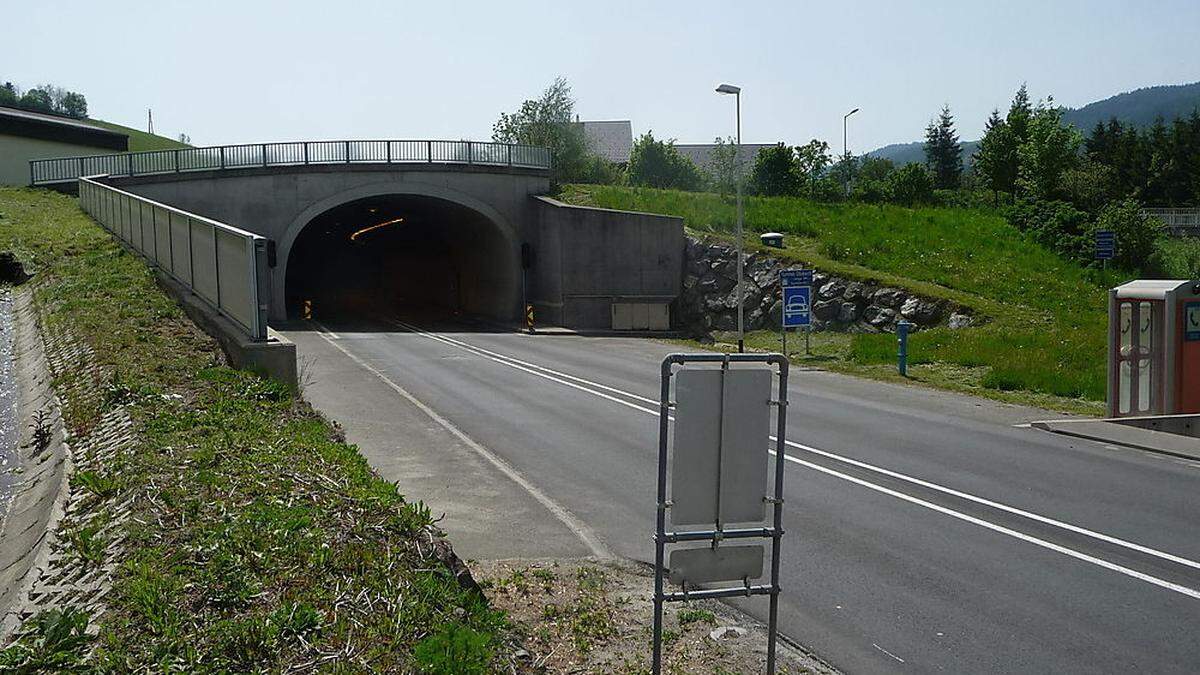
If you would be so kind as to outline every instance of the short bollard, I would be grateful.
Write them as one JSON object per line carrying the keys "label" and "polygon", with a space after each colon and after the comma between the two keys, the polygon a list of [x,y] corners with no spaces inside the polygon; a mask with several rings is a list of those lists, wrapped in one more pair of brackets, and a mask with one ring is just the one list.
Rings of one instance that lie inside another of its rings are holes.
{"label": "short bollard", "polygon": [[907,342],[910,329],[913,324],[902,319],[897,325],[896,329],[898,341],[898,371],[901,376],[907,377]]}

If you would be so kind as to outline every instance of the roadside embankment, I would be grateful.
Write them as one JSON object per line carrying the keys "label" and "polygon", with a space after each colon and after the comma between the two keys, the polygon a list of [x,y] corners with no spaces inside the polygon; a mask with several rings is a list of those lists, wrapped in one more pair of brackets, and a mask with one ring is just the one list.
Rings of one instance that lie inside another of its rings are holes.
{"label": "roadside embankment", "polygon": [[17,629],[17,639],[0,650],[0,670],[63,670],[90,665],[111,673],[164,669],[223,672],[304,670],[464,672],[519,669],[516,641],[502,612],[491,609],[422,504],[408,501],[392,484],[379,478],[353,446],[346,445],[332,426],[283,386],[227,366],[217,344],[188,320],[139,259],[124,251],[65,196],[41,191],[0,188],[0,246],[38,270],[29,293],[74,462],[62,521],[54,528],[48,560],[28,594],[38,607]]}

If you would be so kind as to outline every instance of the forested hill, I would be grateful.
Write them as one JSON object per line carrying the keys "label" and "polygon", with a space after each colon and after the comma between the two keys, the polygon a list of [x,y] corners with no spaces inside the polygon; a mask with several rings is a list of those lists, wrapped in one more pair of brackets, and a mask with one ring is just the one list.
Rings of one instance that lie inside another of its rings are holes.
{"label": "forested hill", "polygon": [[[1194,110],[1200,109],[1200,82],[1180,85],[1163,85],[1143,88],[1123,93],[1073,109],[1069,108],[1064,111],[1064,121],[1074,125],[1085,135],[1099,122],[1115,117],[1123,122],[1141,128],[1150,127],[1159,116],[1168,122],[1177,117],[1190,115]],[[899,166],[909,162],[924,162],[923,141],[891,144],[869,152],[870,156],[890,159]],[[977,147],[978,141],[964,141],[962,145],[964,162],[968,166]]]}

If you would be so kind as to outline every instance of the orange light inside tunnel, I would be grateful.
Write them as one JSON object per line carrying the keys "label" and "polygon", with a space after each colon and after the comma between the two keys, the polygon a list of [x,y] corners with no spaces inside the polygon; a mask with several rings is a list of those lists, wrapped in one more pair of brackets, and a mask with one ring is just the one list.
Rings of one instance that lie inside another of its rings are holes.
{"label": "orange light inside tunnel", "polygon": [[401,222],[405,219],[400,217],[363,228],[353,232],[350,236],[350,241],[357,241],[360,236],[383,227]]}

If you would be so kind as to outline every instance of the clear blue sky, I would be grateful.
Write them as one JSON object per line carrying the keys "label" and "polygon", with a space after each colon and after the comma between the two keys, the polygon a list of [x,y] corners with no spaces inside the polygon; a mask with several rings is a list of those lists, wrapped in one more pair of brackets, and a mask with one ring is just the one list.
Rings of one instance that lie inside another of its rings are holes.
{"label": "clear blue sky", "polygon": [[1196,30],[1200,25],[1200,1],[1118,1],[858,2],[477,2],[239,1],[75,2],[14,0],[1,9],[0,78],[26,87],[49,82],[86,93],[93,116],[144,129],[147,107],[154,110],[156,130],[169,136],[184,131],[198,144],[327,138],[488,138],[498,112],[512,109],[561,75],[571,81],[583,119],[631,119],[636,134],[647,130],[684,142],[705,142],[733,132],[732,100],[712,92],[723,80],[743,86],[743,140],[751,142],[826,140],[840,152],[842,113],[861,106],[850,127],[850,150],[860,152],[889,143],[916,139],[944,101],[952,106],[963,139],[976,138],[990,109],[1004,106],[1024,80],[1035,100],[1051,93],[1060,104],[1075,106],[1142,86],[1200,80]]}

